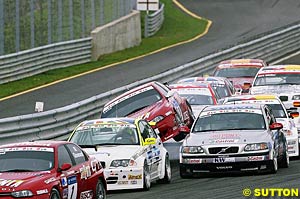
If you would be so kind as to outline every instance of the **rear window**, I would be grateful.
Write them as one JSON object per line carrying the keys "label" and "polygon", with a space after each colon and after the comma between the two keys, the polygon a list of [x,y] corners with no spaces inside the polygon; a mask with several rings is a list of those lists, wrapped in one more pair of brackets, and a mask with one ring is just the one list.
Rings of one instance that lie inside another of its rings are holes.
{"label": "rear window", "polygon": [[236,68],[224,68],[216,70],[214,75],[220,77],[234,78],[237,77],[255,77],[260,68],[252,67],[240,67]]}
{"label": "rear window", "polygon": [[101,116],[102,118],[119,117],[124,117],[136,112],[157,102],[162,99],[161,95],[152,87],[148,87],[151,88],[142,92],[137,91],[135,94],[130,94],[122,99],[119,100],[119,102],[115,103],[104,108],[104,109]]}

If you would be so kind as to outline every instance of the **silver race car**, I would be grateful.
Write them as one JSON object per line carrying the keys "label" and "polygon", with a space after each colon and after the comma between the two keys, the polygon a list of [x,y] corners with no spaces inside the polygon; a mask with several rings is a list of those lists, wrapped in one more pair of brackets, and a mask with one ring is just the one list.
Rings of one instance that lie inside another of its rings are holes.
{"label": "silver race car", "polygon": [[281,123],[277,123],[275,118],[272,112],[267,105],[251,104],[235,104],[233,105],[217,105],[204,108],[193,125],[191,131],[190,135],[186,137],[180,149],[180,176],[183,178],[190,177],[197,173],[233,171],[264,171],[276,174],[278,167],[289,167],[289,158],[286,139],[282,130],[283,126]]}

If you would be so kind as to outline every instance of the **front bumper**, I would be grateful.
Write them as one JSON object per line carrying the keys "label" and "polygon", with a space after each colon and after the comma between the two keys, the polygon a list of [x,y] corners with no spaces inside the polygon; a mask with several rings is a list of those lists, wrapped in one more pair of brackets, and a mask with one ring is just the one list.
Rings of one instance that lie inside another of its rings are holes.
{"label": "front bumper", "polygon": [[203,157],[205,158],[197,157],[180,157],[180,168],[190,173],[206,173],[213,172],[236,171],[240,172],[245,171],[254,171],[267,170],[272,162],[273,161],[268,154],[261,155],[258,154],[250,156],[239,156],[223,157],[219,156],[211,157]]}
{"label": "front bumper", "polygon": [[143,188],[143,177],[144,179],[143,173],[143,169],[142,167],[138,168],[126,167],[118,168],[108,168],[104,170],[104,174],[107,184],[107,190],[111,190],[132,189],[136,189]]}

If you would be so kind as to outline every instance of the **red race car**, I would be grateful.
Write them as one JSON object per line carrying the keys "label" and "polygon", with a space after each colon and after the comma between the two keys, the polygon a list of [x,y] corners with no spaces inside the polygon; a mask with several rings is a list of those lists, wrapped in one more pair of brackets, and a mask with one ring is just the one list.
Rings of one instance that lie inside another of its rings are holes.
{"label": "red race car", "polygon": [[234,60],[229,60],[223,61],[217,66],[214,72],[214,76],[221,77],[225,77],[229,79],[233,84],[238,94],[245,94],[249,93],[249,90],[253,82],[255,76],[260,68],[264,67],[267,65],[263,60],[257,59],[232,59]]}
{"label": "red race car", "polygon": [[61,199],[65,198],[70,199],[84,198],[95,199],[106,198],[106,183],[103,176],[103,169],[100,163],[97,159],[90,157],[76,144],[64,141],[39,141],[35,142],[26,142],[3,145],[0,148],[0,198],[11,199],[19,198],[50,199]]}
{"label": "red race car", "polygon": [[152,128],[158,128],[160,134],[159,134],[163,142],[171,138],[172,138],[176,141],[182,140],[189,132],[194,120],[194,116],[191,107],[185,98],[183,98],[175,91],[173,91],[168,87],[158,82],[153,81],[130,90],[117,97],[105,105],[100,118],[123,117],[131,117],[136,118],[140,117],[150,122],[154,122],[157,124]]}

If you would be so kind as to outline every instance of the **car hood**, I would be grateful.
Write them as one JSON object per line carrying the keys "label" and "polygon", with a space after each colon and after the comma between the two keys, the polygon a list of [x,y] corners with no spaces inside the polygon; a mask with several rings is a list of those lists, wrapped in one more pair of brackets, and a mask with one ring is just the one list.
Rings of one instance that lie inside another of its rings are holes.
{"label": "car hood", "polygon": [[185,140],[183,144],[183,145],[187,146],[208,145],[213,145],[232,144],[239,144],[254,143],[265,142],[269,142],[273,139],[271,139],[271,135],[266,131],[268,130],[231,130],[230,132],[228,131],[215,131],[205,132],[191,133]]}
{"label": "car hood", "polygon": [[160,111],[161,110],[162,102],[163,104],[162,100],[161,100],[157,102],[140,110],[129,115],[126,116],[128,117],[137,118],[141,118],[149,121],[153,119],[158,115],[156,115],[152,113],[156,113]]}
{"label": "car hood", "polygon": [[251,94],[257,94],[268,93],[279,94],[281,95],[285,93],[300,93],[300,86],[298,85],[270,85],[266,86],[255,86],[250,89]]}
{"label": "car hood", "polygon": [[[0,192],[6,192],[22,190],[22,189],[30,187],[35,187],[34,183],[39,183],[48,179],[52,176],[53,177],[50,172],[46,171],[41,171],[43,172],[6,172],[0,173]],[[42,187],[38,187],[36,188],[40,188]]]}
{"label": "car hood", "polygon": [[139,152],[142,147],[139,145],[114,145],[110,146],[106,145],[107,146],[99,146],[96,151],[95,148],[84,148],[84,149],[90,156],[94,156],[95,157],[101,161],[105,161],[115,159],[129,159]]}
{"label": "car hood", "polygon": [[248,83],[252,84],[252,83],[254,79],[254,77],[240,77],[238,78],[228,78],[233,84],[235,88],[243,88],[241,87],[245,84],[243,83]]}

